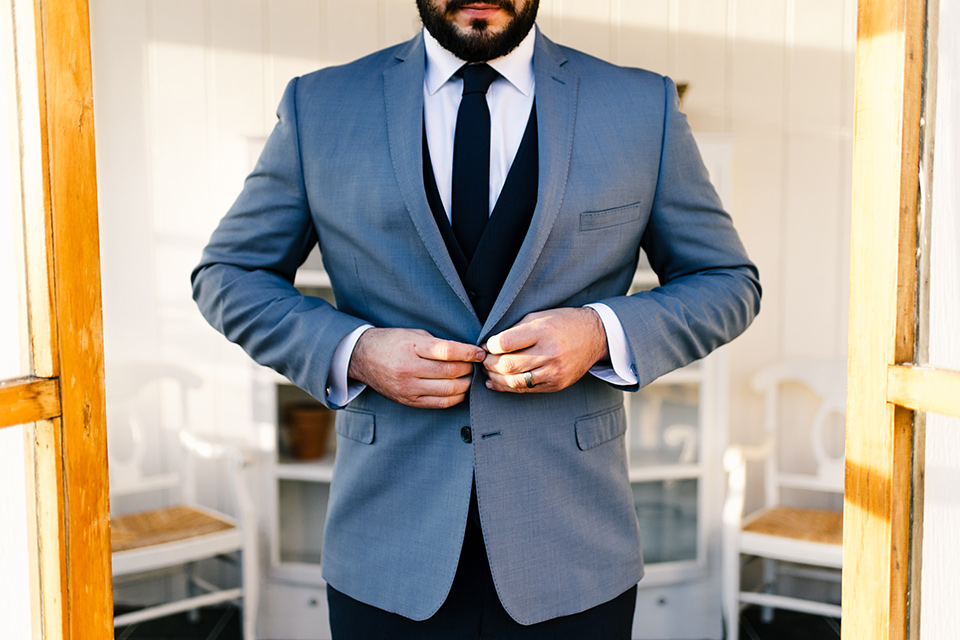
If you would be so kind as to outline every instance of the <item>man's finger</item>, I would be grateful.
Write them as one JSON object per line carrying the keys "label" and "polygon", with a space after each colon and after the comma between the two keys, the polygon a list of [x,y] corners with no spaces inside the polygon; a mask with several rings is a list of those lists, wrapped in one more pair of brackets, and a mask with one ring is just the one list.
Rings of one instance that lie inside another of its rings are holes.
{"label": "man's finger", "polygon": [[464,377],[468,377],[474,372],[474,364],[468,362],[454,361],[429,360],[425,364],[428,366],[420,371],[419,377],[423,379],[435,379],[440,380],[455,379]]}
{"label": "man's finger", "polygon": [[413,407],[429,409],[446,409],[462,402],[466,399],[466,394],[462,394],[454,396],[422,396],[412,400],[408,404]]}
{"label": "man's finger", "polygon": [[494,372],[502,374],[520,374],[531,369],[541,366],[545,363],[545,358],[530,354],[506,354],[504,355],[488,355],[483,364],[485,368],[488,372]]}
{"label": "man's finger", "polygon": [[521,324],[515,326],[489,338],[486,344],[487,351],[492,354],[496,355],[510,353],[533,346],[537,343],[540,334],[532,324]]}
{"label": "man's finger", "polygon": [[483,361],[487,354],[483,349],[474,345],[448,340],[433,339],[419,342],[415,345],[415,353],[422,358],[446,362],[465,362],[478,363]]}
{"label": "man's finger", "polygon": [[[529,371],[518,374],[510,374],[490,373],[487,380],[486,385],[491,390],[503,392],[522,393],[540,392],[551,391],[550,387],[546,383],[546,374],[544,369]],[[528,382],[528,375],[529,373],[529,385]]]}
{"label": "man's finger", "polygon": [[467,393],[470,387],[472,376],[465,376],[460,378],[448,379],[422,379],[418,381],[416,389],[416,395],[420,397],[432,396],[435,397],[443,397],[463,395]]}

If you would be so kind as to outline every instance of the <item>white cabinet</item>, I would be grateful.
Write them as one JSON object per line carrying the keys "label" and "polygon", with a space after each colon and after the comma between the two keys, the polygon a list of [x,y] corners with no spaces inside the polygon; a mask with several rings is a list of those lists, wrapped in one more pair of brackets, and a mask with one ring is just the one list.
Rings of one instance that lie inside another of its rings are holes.
{"label": "white cabinet", "polygon": [[[719,572],[719,540],[723,479],[721,456],[726,443],[727,423],[725,349],[720,349],[705,359],[662,377],[636,394],[626,394],[629,424],[627,436],[630,476],[642,538],[646,574],[640,585],[633,635],[635,639],[718,638],[722,636]],[[275,418],[265,429],[267,444],[273,451],[265,472],[264,515],[270,562],[261,617],[262,638],[328,638],[326,599],[319,567],[323,528],[333,471],[335,439],[331,436],[327,454],[319,460],[304,462],[287,458],[283,420],[286,406],[312,401],[308,396],[275,373],[263,369],[259,376],[258,402],[267,404],[259,414]],[[730,144],[721,138],[703,137],[700,141],[704,159],[723,200],[729,202]],[[296,286],[314,295],[329,297],[329,281],[314,253],[297,275]],[[655,287],[657,277],[648,269],[640,269],[634,281],[634,290]]]}
{"label": "white cabinet", "polygon": [[725,351],[721,349],[700,362],[666,375],[640,391],[626,396],[629,420],[627,437],[630,477],[640,529],[646,573],[640,584],[633,634],[634,639],[701,638],[720,638],[722,634],[719,583],[719,540],[723,482],[721,456],[726,439]]}

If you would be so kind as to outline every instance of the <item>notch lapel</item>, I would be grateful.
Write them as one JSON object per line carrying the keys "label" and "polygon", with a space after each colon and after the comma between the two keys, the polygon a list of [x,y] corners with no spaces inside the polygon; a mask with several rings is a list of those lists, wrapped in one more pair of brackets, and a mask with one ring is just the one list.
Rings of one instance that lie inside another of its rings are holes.
{"label": "notch lapel", "polygon": [[425,60],[425,53],[422,34],[413,39],[397,52],[395,63],[384,70],[384,94],[390,154],[395,174],[402,197],[415,227],[429,253],[449,285],[470,312],[475,315],[472,305],[446,247],[427,201],[422,171],[423,163],[423,95]]}
{"label": "notch lapel", "polygon": [[485,340],[512,304],[539,258],[557,217],[564,196],[570,164],[577,105],[578,76],[563,68],[567,60],[559,48],[538,31],[534,62],[539,161],[537,205],[526,237],[496,301],[481,331],[481,340]]}

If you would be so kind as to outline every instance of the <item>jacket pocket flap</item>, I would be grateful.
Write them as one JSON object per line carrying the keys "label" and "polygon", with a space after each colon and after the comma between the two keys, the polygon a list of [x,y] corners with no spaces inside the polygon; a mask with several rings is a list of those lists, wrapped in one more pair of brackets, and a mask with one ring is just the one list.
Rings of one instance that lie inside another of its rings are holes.
{"label": "jacket pocket flap", "polygon": [[625,433],[626,429],[625,411],[623,406],[619,406],[598,414],[581,417],[576,420],[575,426],[578,448],[585,451],[621,436]]}
{"label": "jacket pocket flap", "polygon": [[580,231],[586,231],[606,228],[628,223],[639,219],[641,214],[641,202],[605,210],[584,212],[580,214]]}
{"label": "jacket pocket flap", "polygon": [[365,444],[372,444],[375,436],[375,413],[349,408],[345,408],[339,412],[336,420],[335,427],[337,434],[349,439]]}

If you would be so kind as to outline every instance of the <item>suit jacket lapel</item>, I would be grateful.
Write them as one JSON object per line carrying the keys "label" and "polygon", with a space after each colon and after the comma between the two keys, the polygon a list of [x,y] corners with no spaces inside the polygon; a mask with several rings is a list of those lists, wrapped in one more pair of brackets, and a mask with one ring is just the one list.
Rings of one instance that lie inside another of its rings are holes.
{"label": "suit jacket lapel", "polygon": [[404,202],[416,229],[432,258],[448,283],[469,311],[474,314],[473,307],[445,245],[426,198],[422,170],[423,93],[425,60],[425,54],[422,35],[418,35],[397,52],[395,63],[384,70],[384,86],[390,154],[396,177]]}
{"label": "suit jacket lapel", "polygon": [[558,47],[538,32],[534,60],[537,121],[538,125],[539,176],[537,205],[527,235],[504,285],[481,331],[481,339],[485,340],[513,302],[538,260],[558,214],[563,198],[570,164],[577,103],[578,77],[563,68],[566,58]]}

